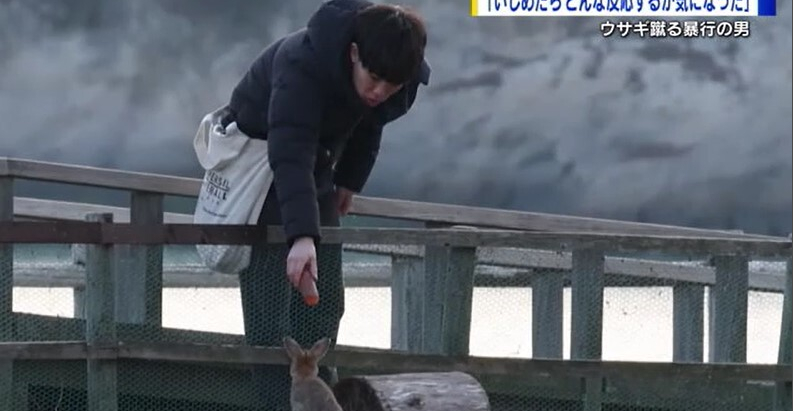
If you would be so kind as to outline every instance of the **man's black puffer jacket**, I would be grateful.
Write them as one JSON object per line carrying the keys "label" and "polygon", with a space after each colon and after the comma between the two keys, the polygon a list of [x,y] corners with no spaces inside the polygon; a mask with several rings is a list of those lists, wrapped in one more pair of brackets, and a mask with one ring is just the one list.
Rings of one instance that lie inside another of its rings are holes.
{"label": "man's black puffer jacket", "polygon": [[310,236],[318,243],[320,239],[317,196],[332,190],[335,184],[359,193],[368,178],[378,154],[383,126],[405,114],[414,103],[419,83],[429,84],[430,66],[424,61],[418,75],[387,101],[373,109],[364,105],[353,87],[349,51],[353,18],[357,10],[373,3],[361,0],[331,0],[322,4],[304,28],[272,43],[258,56],[232,93],[229,106],[241,131],[253,138],[267,139],[270,165],[274,172],[274,182],[286,236],[290,245],[297,237]]}

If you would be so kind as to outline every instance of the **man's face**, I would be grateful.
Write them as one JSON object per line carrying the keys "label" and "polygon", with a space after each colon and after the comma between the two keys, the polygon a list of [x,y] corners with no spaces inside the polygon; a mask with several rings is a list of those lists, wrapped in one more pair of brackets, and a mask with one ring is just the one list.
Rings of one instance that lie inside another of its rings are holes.
{"label": "man's face", "polygon": [[364,103],[371,107],[374,107],[382,103],[395,93],[401,89],[402,85],[394,85],[380,78],[373,73],[364,68],[359,57],[357,45],[353,43],[350,50],[352,65],[352,72],[353,82],[357,93]]}

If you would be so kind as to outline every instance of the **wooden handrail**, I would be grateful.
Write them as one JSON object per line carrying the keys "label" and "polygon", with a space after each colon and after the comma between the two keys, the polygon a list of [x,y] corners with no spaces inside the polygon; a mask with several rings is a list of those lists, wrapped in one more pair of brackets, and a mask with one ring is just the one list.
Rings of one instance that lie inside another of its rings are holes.
{"label": "wooden handrail", "polygon": [[189,178],[165,175],[77,165],[10,158],[0,158],[0,172],[5,171],[2,175],[32,180],[64,183],[113,189],[151,192],[177,196],[196,197],[202,183],[200,179]]}
{"label": "wooden handrail", "polygon": [[[605,274],[609,274],[707,284],[713,284],[715,280],[715,271],[713,267],[675,262],[605,256]],[[14,202],[15,217],[37,220],[48,220],[85,221],[85,215],[92,213],[113,213],[113,222],[126,223],[130,221],[129,208],[112,206],[17,197]],[[477,251],[477,263],[486,265],[522,269],[538,269],[569,270],[571,266],[571,257],[569,252],[538,250],[528,248],[514,249],[479,247]],[[424,255],[423,247],[411,245],[344,244],[345,251],[356,252],[379,255],[420,258]],[[775,273],[763,270],[749,269],[749,289],[778,292],[783,290],[784,283],[784,268]],[[236,279],[230,280],[205,270],[200,273],[177,278],[193,279],[196,286],[220,285],[236,284]],[[177,213],[164,213],[164,223],[188,224],[192,222],[192,215]],[[24,284],[46,284],[46,279],[31,277]],[[69,277],[58,279],[63,284],[75,283],[76,279]],[[188,267],[176,266],[170,269],[178,271]],[[177,284],[186,284],[178,280]]]}
{"label": "wooden handrail", "polygon": [[[696,238],[668,236],[644,236],[608,233],[572,232],[531,232],[507,230],[427,229],[399,228],[340,228],[322,227],[323,243],[388,244],[441,245],[463,247],[476,247],[480,246],[547,249],[561,251],[579,248],[599,249],[605,252],[663,251],[685,255],[746,254],[758,257],[773,257],[786,256],[791,253],[791,240]],[[265,230],[259,227],[245,226],[194,224],[145,224],[56,221],[40,222],[16,221],[12,222],[0,222],[0,243],[38,243],[143,244],[252,244],[260,240],[275,243],[285,242],[285,238],[281,227],[271,226]]]}
{"label": "wooden handrail", "polygon": [[[358,196],[351,211],[352,215],[377,217],[445,224],[471,225],[480,227],[540,231],[568,231],[615,232],[629,234],[665,235],[721,238],[778,238],[764,235],[738,233],[734,231],[705,229],[594,218],[454,205]],[[133,191],[140,191],[187,197],[196,197],[201,185],[200,179],[49,162],[0,157],[0,175],[24,179],[64,183]]]}
{"label": "wooden handrail", "polygon": [[[791,366],[764,364],[704,364],[554,360],[479,357],[459,357],[440,355],[412,354],[384,350],[347,347],[336,347],[321,363],[358,369],[377,367],[395,372],[436,371],[460,371],[478,375],[522,376],[522,378],[536,377],[609,378],[635,378],[641,380],[662,380],[667,378],[697,380],[741,381],[752,380],[787,382],[791,381]],[[81,341],[64,342],[26,342],[0,343],[0,359],[39,360],[129,359],[221,364],[288,364],[288,360],[281,348],[232,345],[225,346],[185,343],[121,342],[114,344],[89,345]]]}

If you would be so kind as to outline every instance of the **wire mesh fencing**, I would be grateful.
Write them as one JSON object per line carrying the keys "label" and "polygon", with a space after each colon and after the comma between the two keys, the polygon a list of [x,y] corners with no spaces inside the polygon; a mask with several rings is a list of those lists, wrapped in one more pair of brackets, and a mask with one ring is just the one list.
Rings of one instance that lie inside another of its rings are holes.
{"label": "wire mesh fencing", "polygon": [[[425,353],[513,359],[582,359],[655,363],[729,363],[776,364],[779,356],[785,282],[791,271],[789,258],[760,259],[737,256],[680,256],[661,253],[578,253],[567,250],[497,248],[459,249],[378,244],[338,246],[324,243],[318,250],[319,303],[311,307],[285,279],[286,249],[283,245],[253,246],[249,268],[238,274],[215,273],[202,264],[194,246],[108,246],[116,338],[125,342],[170,342],[279,346],[287,334],[306,347],[325,336],[335,345]],[[550,375],[506,375],[502,372],[474,374],[486,390],[492,410],[773,410],[777,391],[773,379],[731,380],[728,375],[705,378],[682,374],[678,379],[660,378],[651,371],[594,378],[591,371],[560,368]],[[125,359],[112,362],[118,389],[118,410],[289,410],[290,372],[285,364],[240,365]],[[16,317],[0,316],[0,329],[12,328],[14,341],[78,341],[86,338],[87,272],[93,263],[85,245],[34,244],[13,246],[13,310]],[[12,368],[16,409],[40,410],[87,410],[88,368],[85,360],[17,360]],[[319,375],[331,384],[355,373],[375,374],[392,372],[380,367],[322,367]]]}

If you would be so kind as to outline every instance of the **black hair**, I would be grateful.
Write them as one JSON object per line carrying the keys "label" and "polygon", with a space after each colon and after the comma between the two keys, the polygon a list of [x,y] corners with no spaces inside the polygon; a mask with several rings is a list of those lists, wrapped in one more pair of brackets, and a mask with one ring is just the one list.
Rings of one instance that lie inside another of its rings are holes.
{"label": "black hair", "polygon": [[414,12],[400,6],[384,4],[377,4],[365,8],[359,11],[356,17],[353,33],[353,41],[357,44],[359,56],[363,67],[375,75],[393,84],[403,84],[415,76],[423,60],[427,39],[426,28],[421,18]]}

